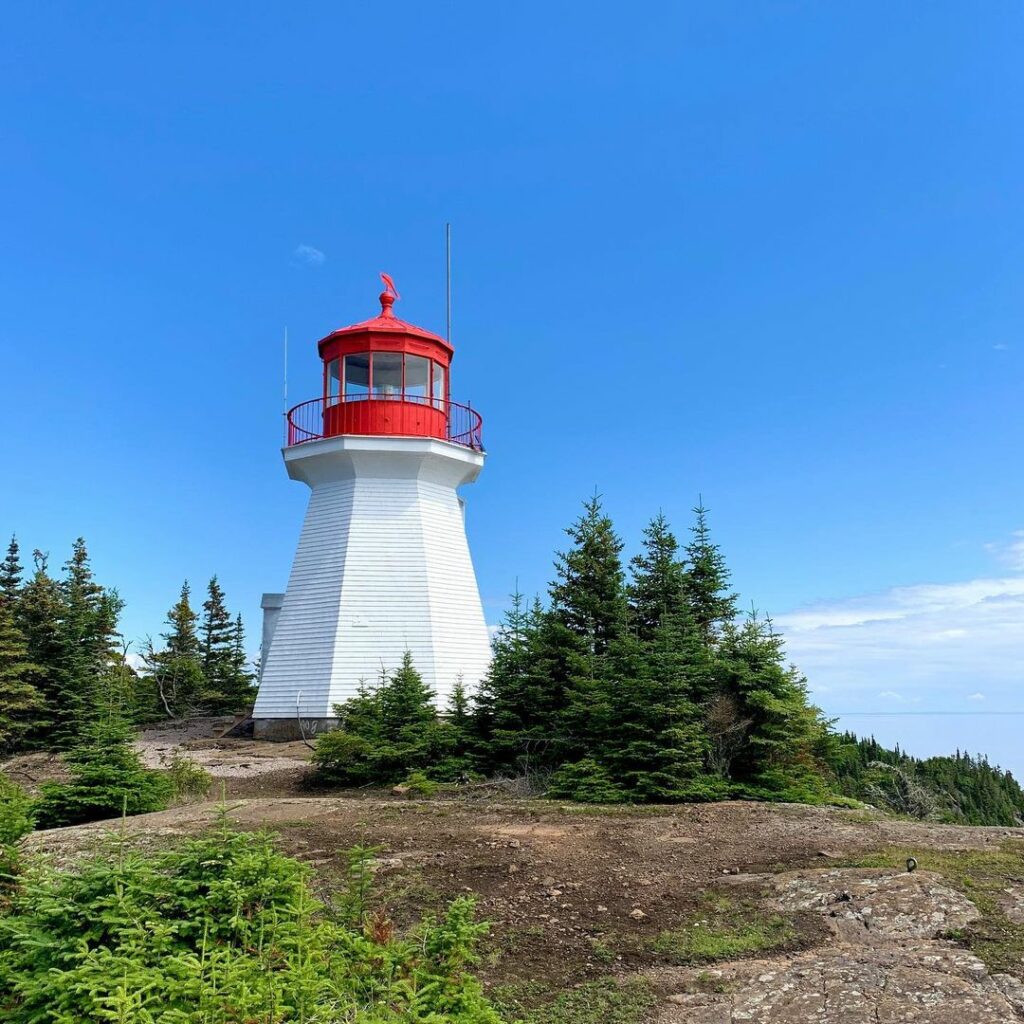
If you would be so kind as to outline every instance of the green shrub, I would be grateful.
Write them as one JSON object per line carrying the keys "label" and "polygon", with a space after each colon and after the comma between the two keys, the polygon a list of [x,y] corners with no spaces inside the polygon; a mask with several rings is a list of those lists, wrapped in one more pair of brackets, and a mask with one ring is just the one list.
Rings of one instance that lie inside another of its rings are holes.
{"label": "green shrub", "polygon": [[[309,868],[277,852],[266,835],[236,834],[222,821],[220,828],[171,850],[146,855],[118,846],[82,864],[75,873],[63,873],[41,863],[31,869],[31,883],[15,894],[8,912],[0,916],[0,1004],[6,1024],[37,1024],[44,1021],[115,1021],[154,1024],[237,1024],[246,1020],[284,1024],[500,1024],[470,969],[476,960],[475,946],[487,926],[473,922],[473,901],[457,899],[440,920],[425,920],[404,938],[382,912],[367,913],[365,891],[349,900],[345,916],[328,912],[312,895]],[[366,851],[357,851],[351,874],[366,877]]]}
{"label": "green shrub", "polygon": [[428,798],[436,795],[440,787],[438,783],[430,779],[421,771],[414,771],[405,779],[402,785],[408,788],[411,794]]}
{"label": "green shrub", "polygon": [[190,759],[175,753],[167,770],[167,774],[172,786],[174,797],[180,800],[207,797],[213,782],[213,777],[203,767]]}
{"label": "green shrub", "polygon": [[621,803],[628,799],[626,792],[615,781],[604,767],[591,758],[585,758],[577,762],[564,765],[554,773],[547,794],[552,797],[590,803]]}
{"label": "green shrub", "polygon": [[374,776],[373,747],[367,740],[342,730],[324,732],[317,737],[312,761],[315,769],[315,781],[328,785],[347,786],[359,786],[382,781]]}
{"label": "green shrub", "polygon": [[24,791],[4,774],[0,772],[0,893],[7,887],[19,868],[19,859],[16,847],[18,840],[31,831],[35,824],[32,799]]}
{"label": "green shrub", "polygon": [[83,741],[65,756],[72,777],[68,783],[44,783],[40,788],[41,794],[36,806],[37,823],[40,828],[58,827],[117,817],[123,813],[134,815],[164,809],[172,798],[173,788],[171,780],[165,773],[145,769],[131,743],[133,733],[131,727],[121,719],[114,718],[91,723],[84,732]]}

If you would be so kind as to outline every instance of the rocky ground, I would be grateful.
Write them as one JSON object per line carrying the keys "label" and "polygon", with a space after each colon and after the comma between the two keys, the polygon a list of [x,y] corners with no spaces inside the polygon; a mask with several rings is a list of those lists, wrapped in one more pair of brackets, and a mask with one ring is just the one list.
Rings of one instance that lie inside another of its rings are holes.
{"label": "rocky ground", "polygon": [[[165,731],[142,737],[145,756],[155,765],[182,747],[225,785],[227,811],[240,827],[274,829],[283,848],[313,866],[325,895],[343,883],[346,851],[357,843],[377,847],[377,898],[401,926],[464,892],[477,894],[480,915],[494,925],[479,972],[497,999],[519,1012],[547,1003],[559,992],[584,993],[610,977],[623,984],[621,1002],[587,1002],[543,1020],[667,1024],[732,1024],[762,1022],[858,1024],[1024,1022],[1024,830],[955,827],[891,820],[866,811],[739,803],[634,809],[602,809],[507,798],[479,791],[412,801],[383,792],[309,795],[301,786],[308,748],[193,735],[183,739]],[[220,810],[216,799],[128,820],[126,830],[141,845],[159,844],[206,827]],[[68,863],[103,840],[105,825],[34,833],[29,845]]]}

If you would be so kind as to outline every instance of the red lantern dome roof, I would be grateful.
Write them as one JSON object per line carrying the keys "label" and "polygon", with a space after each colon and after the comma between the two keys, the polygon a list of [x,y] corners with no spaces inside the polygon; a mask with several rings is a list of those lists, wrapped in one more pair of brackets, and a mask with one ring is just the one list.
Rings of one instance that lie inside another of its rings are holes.
{"label": "red lantern dome roof", "polygon": [[385,283],[385,290],[380,294],[381,312],[376,316],[361,322],[337,329],[318,341],[318,350],[323,357],[325,347],[330,343],[349,339],[353,336],[369,334],[402,335],[420,339],[442,347],[447,353],[450,360],[454,350],[447,340],[434,333],[396,317],[393,310],[394,301],[400,297],[389,276],[385,274],[380,274]]}

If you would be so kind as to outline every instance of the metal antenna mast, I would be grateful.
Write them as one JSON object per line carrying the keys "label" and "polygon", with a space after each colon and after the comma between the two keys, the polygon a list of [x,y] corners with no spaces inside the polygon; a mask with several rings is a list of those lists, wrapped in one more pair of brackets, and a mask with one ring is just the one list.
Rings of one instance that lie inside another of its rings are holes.
{"label": "metal antenna mast", "polygon": [[450,223],[446,223],[446,339],[451,345],[451,227]]}

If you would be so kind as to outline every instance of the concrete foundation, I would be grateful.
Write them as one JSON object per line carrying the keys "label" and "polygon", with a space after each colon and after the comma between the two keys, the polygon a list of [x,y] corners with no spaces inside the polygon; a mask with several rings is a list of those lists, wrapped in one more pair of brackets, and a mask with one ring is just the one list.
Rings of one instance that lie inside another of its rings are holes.
{"label": "concrete foundation", "polygon": [[339,722],[337,718],[293,718],[253,718],[253,738],[262,740],[284,742],[306,739],[311,740],[318,734],[338,729]]}

